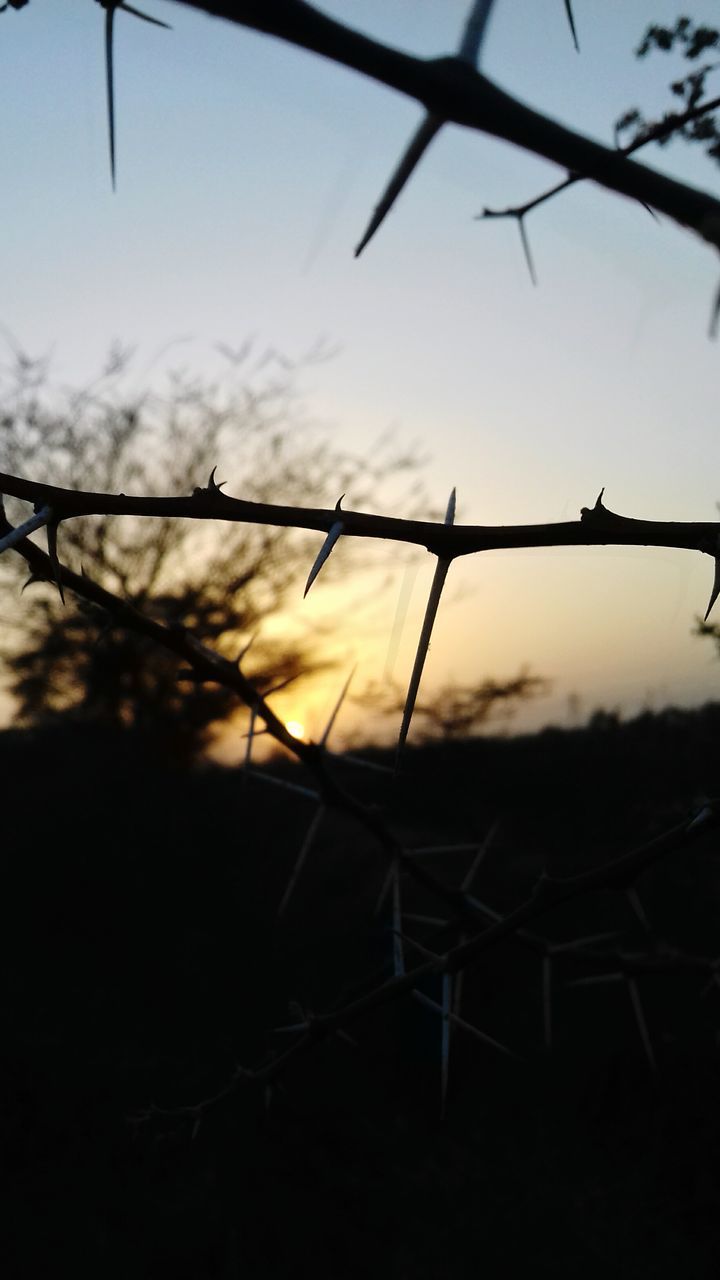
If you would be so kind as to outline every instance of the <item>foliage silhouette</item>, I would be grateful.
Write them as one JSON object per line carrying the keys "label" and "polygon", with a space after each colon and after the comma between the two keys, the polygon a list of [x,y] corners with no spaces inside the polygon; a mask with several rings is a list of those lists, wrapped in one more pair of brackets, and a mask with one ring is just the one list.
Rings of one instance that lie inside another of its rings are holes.
{"label": "foliage silhouette", "polygon": [[[522,669],[516,676],[504,681],[488,678],[476,684],[461,685],[455,682],[446,683],[434,693],[414,705],[414,716],[425,722],[420,736],[425,740],[440,738],[445,740],[473,736],[494,720],[498,713],[509,720],[519,703],[547,692],[547,681]],[[376,702],[383,711],[397,719],[405,704],[405,694],[396,686],[389,685],[369,689],[364,697]]]}
{"label": "foliage silhouette", "polygon": [[[698,112],[709,88],[709,81],[716,80],[720,63],[717,58],[701,63],[671,83],[670,88],[677,104],[665,113],[659,121],[649,121],[638,107],[630,108],[619,117],[615,125],[617,139],[624,142],[629,132],[632,146],[653,134],[663,147],[675,139],[701,144],[710,159],[720,164],[720,128],[715,108],[720,105],[717,99],[693,118],[692,113]],[[720,30],[708,27],[682,15],[670,26],[655,24],[649,26],[636,50],[637,58],[644,58],[653,51],[667,53],[679,52],[684,60],[695,65],[703,54],[717,50],[720,43]]]}
{"label": "foliage silhouette", "polygon": [[[189,493],[208,484],[211,492],[217,467],[225,477],[242,477],[243,493],[256,502],[298,487],[322,500],[333,483],[367,498],[396,476],[415,478],[418,455],[393,449],[389,440],[364,457],[335,447],[305,411],[300,390],[302,370],[329,354],[320,347],[296,365],[273,350],[255,355],[248,344],[237,353],[223,348],[223,371],[215,381],[174,372],[163,394],[133,391],[130,352],[114,351],[101,377],[87,389],[53,394],[46,362],[17,354],[5,374],[0,411],[0,464],[21,473],[29,470],[73,487],[79,482],[97,490]],[[231,661],[248,648],[248,671],[262,694],[315,675],[324,665],[313,632],[286,640],[263,637],[263,624],[282,608],[307,563],[308,546],[286,529],[210,528],[198,521],[126,521],[100,516],[63,525],[62,542],[66,562],[165,626],[186,631]],[[116,624],[111,613],[72,594],[63,605],[54,586],[31,575],[18,599],[22,561],[5,555],[0,562],[7,597],[16,601],[11,622],[0,642],[20,723],[35,724],[60,716],[144,730],[178,758],[195,758],[237,703],[234,693],[221,685],[195,678],[192,670],[153,643]]]}

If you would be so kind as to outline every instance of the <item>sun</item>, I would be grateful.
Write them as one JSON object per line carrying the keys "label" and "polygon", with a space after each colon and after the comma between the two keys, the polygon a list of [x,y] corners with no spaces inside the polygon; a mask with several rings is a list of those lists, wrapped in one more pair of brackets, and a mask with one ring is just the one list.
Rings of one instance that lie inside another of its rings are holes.
{"label": "sun", "polygon": [[306,735],[305,727],[303,723],[297,720],[291,719],[286,722],[286,728],[293,737],[300,739],[304,739]]}

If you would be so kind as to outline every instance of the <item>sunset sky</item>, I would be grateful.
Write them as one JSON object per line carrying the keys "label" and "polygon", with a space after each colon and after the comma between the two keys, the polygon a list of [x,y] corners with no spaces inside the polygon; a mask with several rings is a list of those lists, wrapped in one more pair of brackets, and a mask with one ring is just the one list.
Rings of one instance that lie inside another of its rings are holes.
{"label": "sunset sky", "polygon": [[[150,382],[175,361],[210,373],[217,341],[238,346],[248,337],[296,357],[322,338],[339,348],[336,357],[302,375],[306,405],[342,443],[362,451],[388,427],[430,457],[423,480],[438,509],[458,485],[458,522],[517,523],[574,519],[605,485],[605,503],[622,514],[659,519],[715,519],[720,496],[719,347],[706,334],[720,267],[711,250],[675,225],[592,185],[581,185],[536,211],[528,225],[540,284],[532,288],[514,224],[476,221],[476,213],[528,199],[561,177],[554,167],[497,142],[451,126],[436,139],[393,212],[359,261],[352,252],[392,169],[421,115],[417,105],[321,58],[159,0],[140,5],[174,28],[164,32],[119,12],[116,18],[117,192],[111,190],[107,151],[102,10],[88,0],[33,0],[25,10],[0,14],[2,224],[0,324],[31,355],[52,351],[55,381],[77,384],[96,375],[114,339],[136,346]],[[690,633],[709,596],[713,566],[700,555],[637,547],[490,553],[453,565],[426,672],[427,686],[513,676],[523,664],[552,682],[551,692],[518,715],[517,727],[582,719],[597,705],[624,709],[695,703],[720,695],[720,661]],[[484,71],[531,104],[603,141],[611,142],[613,121],[630,105],[658,115],[681,62],[658,54],[638,63],[632,54],[649,21],[673,21],[679,6],[666,0],[603,5],[574,0],[581,54],[574,51],[561,0],[497,1],[485,47]],[[409,570],[397,568],[389,590],[358,611],[361,583],[317,585],[297,616],[319,621],[346,601],[354,603],[333,644],[342,664],[333,680],[280,709],[317,733],[349,666],[358,662],[357,684],[408,675],[434,563],[419,550]],[[467,0],[334,0],[317,6],[381,39],[425,56],[449,52],[462,28]],[[646,151],[645,161],[709,190],[718,187],[720,172],[698,152],[679,145]],[[395,627],[397,597],[413,589],[401,636]],[[230,493],[243,494],[229,458],[220,459]],[[716,3],[693,4],[696,20],[717,21]],[[347,712],[347,728],[362,723],[357,705]]]}

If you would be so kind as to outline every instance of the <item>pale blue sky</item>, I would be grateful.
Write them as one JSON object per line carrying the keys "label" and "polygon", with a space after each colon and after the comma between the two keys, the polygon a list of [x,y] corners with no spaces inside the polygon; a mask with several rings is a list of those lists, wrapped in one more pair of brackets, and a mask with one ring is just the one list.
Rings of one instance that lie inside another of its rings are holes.
{"label": "pale blue sky", "polygon": [[[0,15],[2,224],[0,320],[33,355],[54,348],[56,377],[72,383],[95,375],[113,339],[134,343],[147,358],[171,339],[186,339],[182,357],[203,367],[216,340],[237,344],[251,334],[294,355],[323,335],[342,348],[337,358],[307,377],[308,404],[359,449],[391,424],[433,456],[426,482],[439,505],[458,484],[458,520],[500,523],[571,519],[606,486],[606,503],[624,514],[657,518],[714,518],[720,494],[717,375],[720,349],[705,336],[720,266],[710,250],[673,225],[588,184],[539,209],[528,225],[541,286],[530,286],[515,225],[474,221],[480,208],[523,200],[557,179],[554,167],[492,140],[451,127],[435,141],[398,205],[359,262],[351,252],[420,113],[413,103],[312,55],[159,0],[147,0],[147,10],[174,25],[168,33],[118,13],[116,51],[118,190],[113,196],[108,173],[102,10],[88,0],[34,0],[24,11]],[[554,681],[553,691],[523,722],[564,719],[572,691],[591,706],[697,701],[720,693],[720,668],[708,646],[690,638],[693,617],[704,610],[712,574],[709,560],[681,552],[606,549],[492,554],[454,565],[427,672],[428,682],[512,675],[523,661]],[[658,55],[639,64],[631,54],[648,21],[675,18],[676,3],[574,0],[582,53],[573,50],[561,0],[497,0],[483,58],[487,73],[534,105],[608,142],[616,115],[630,105],[659,110],[676,64]],[[377,36],[424,55],[447,52],[455,43],[467,6],[458,0],[337,0],[319,6]],[[647,161],[711,189],[720,173],[699,156],[677,146],[647,153]],[[370,622],[377,640],[359,652],[367,679],[382,676],[394,605],[388,598]],[[395,670],[406,675],[432,564],[421,552],[414,595]],[[329,603],[318,583],[306,607],[320,616]],[[716,3],[693,4],[693,16],[713,22]],[[356,643],[350,635],[338,640],[349,659]]]}

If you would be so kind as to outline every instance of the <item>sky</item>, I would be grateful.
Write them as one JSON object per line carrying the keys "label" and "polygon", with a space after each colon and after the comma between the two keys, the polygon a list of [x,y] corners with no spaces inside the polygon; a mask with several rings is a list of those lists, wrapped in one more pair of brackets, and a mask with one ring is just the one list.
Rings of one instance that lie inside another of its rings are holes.
{"label": "sky", "polygon": [[[54,379],[74,386],[95,377],[114,341],[134,344],[149,383],[174,359],[210,371],[217,341],[239,346],[247,337],[295,357],[323,339],[338,349],[334,358],[302,374],[306,405],[338,443],[362,452],[388,427],[430,459],[422,475],[431,501],[440,509],[457,485],[459,523],[507,524],[574,519],[605,485],[605,504],[622,514],[654,519],[714,519],[720,499],[717,348],[706,333],[720,269],[709,248],[667,220],[587,183],[538,209],[528,225],[539,280],[533,289],[513,223],[477,221],[481,209],[524,201],[562,177],[552,165],[479,134],[449,126],[435,140],[401,199],[360,259],[352,251],[421,113],[416,104],[326,60],[161,0],[145,0],[147,12],[173,25],[170,32],[116,14],[117,191],[109,178],[102,10],[89,0],[33,0],[24,10],[0,15],[2,222],[0,328],[32,355],[51,352]],[[520,710],[515,727],[576,723],[598,706],[632,714],[645,707],[696,704],[720,694],[720,666],[710,645],[690,634],[708,599],[713,566],[697,553],[637,548],[575,548],[489,553],[453,564],[426,671],[426,688],[512,677],[523,665],[550,681],[547,695]],[[632,54],[648,23],[676,18],[677,5],[663,0],[603,4],[574,0],[581,54],[573,49],[562,0],[496,1],[485,45],[483,70],[533,106],[607,143],[615,120],[629,105],[660,113],[680,63],[659,55],[638,62]],[[433,568],[429,555],[417,550],[407,568],[378,546],[378,568],[392,580],[382,595],[341,577],[317,585],[293,615],[268,623],[277,630],[344,615],[331,643],[341,665],[332,677],[278,708],[317,734],[348,668],[357,662],[356,688],[371,680],[407,680]],[[317,7],[387,42],[427,57],[451,51],[463,24],[467,3],[452,0],[328,0]],[[646,162],[712,191],[719,171],[692,149],[678,145],[646,152]],[[693,17],[713,23],[718,6],[709,0],[692,5]],[[362,733],[362,706],[346,711],[346,729]],[[409,599],[401,629],[396,603]]]}

